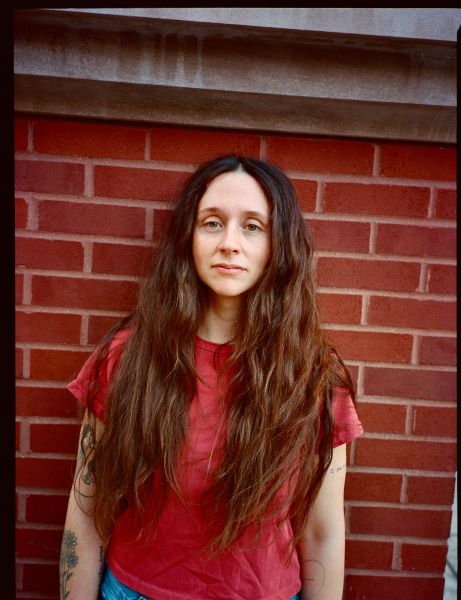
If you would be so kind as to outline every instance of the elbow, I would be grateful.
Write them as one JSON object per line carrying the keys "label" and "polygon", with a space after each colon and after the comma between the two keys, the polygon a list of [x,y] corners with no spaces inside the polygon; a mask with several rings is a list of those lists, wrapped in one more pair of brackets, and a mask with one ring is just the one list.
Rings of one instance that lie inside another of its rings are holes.
{"label": "elbow", "polygon": [[342,514],[330,520],[316,521],[312,523],[308,523],[303,533],[302,538],[304,542],[311,543],[323,543],[330,540],[344,539],[345,535],[345,523],[344,514]]}

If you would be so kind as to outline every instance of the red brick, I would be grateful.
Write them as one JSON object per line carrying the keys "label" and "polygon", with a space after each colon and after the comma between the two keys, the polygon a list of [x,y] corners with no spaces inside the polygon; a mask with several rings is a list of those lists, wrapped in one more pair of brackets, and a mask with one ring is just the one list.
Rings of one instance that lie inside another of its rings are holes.
{"label": "red brick", "polygon": [[343,358],[350,360],[359,360],[409,363],[411,358],[413,340],[412,335],[364,331],[340,331],[328,330],[327,334]]}
{"label": "red brick", "polygon": [[38,387],[34,387],[16,386],[16,414],[20,416],[61,417],[67,418],[72,417],[77,417],[77,400],[64,388]]}
{"label": "red brick", "polygon": [[456,302],[439,302],[431,300],[427,300],[371,296],[368,311],[368,324],[398,327],[425,329],[431,329],[454,330],[456,327]]}
{"label": "red brick", "polygon": [[457,431],[457,409],[454,407],[437,407],[415,406],[413,410],[413,421],[412,432],[414,435],[427,436],[439,436],[456,437]]}
{"label": "red brick", "polygon": [[443,595],[444,583],[443,577],[400,577],[394,573],[389,577],[374,575],[357,575],[347,574],[345,579],[344,594],[345,600],[415,600],[441,600]]}
{"label": "red brick", "polygon": [[408,536],[445,539],[449,535],[451,523],[451,512],[447,510],[438,510],[395,508],[375,507],[371,506],[363,507],[351,506],[350,511],[350,517],[351,533],[360,533],[370,535]]}
{"label": "red brick", "polygon": [[21,198],[15,198],[15,229],[26,229],[27,225],[28,213],[28,205],[25,199]]}
{"label": "red brick", "polygon": [[424,146],[404,144],[384,144],[382,147],[381,162],[381,175],[392,177],[399,177],[419,179],[440,180],[454,180],[456,175],[456,152],[454,148],[446,147]]}
{"label": "red brick", "polygon": [[365,438],[357,439],[355,462],[357,466],[405,469],[413,469],[439,471],[456,471],[456,444],[452,443],[389,439]]}
{"label": "red brick", "polygon": [[347,221],[336,221],[313,219],[308,219],[308,224],[312,234],[314,243],[314,248],[318,250],[340,251],[347,252],[368,252],[369,248],[370,228],[372,227],[367,223],[359,223]]}
{"label": "red brick", "polygon": [[20,557],[59,559],[62,537],[62,530],[36,529],[16,529],[16,555]]}
{"label": "red brick", "polygon": [[430,193],[429,188],[421,187],[390,185],[377,185],[350,183],[329,182],[324,185],[323,212],[369,215],[386,215],[394,217],[404,217],[423,218],[427,216]]}
{"label": "red brick", "polygon": [[409,504],[430,504],[451,505],[454,499],[455,477],[439,477],[413,476],[409,475],[407,485],[407,499]]}
{"label": "red brick", "polygon": [[130,281],[115,281],[96,279],[48,277],[44,276],[34,276],[32,282],[32,293],[33,303],[42,306],[78,307],[83,308],[124,311],[133,309],[137,296],[138,283]]}
{"label": "red brick", "polygon": [[391,404],[378,404],[361,402],[360,405],[360,419],[366,432],[389,433],[405,433],[405,426],[407,410],[406,406]]}
{"label": "red brick", "polygon": [[22,304],[23,298],[23,288],[24,276],[21,274],[16,274],[15,277],[15,300],[16,304]]}
{"label": "red brick", "polygon": [[20,118],[15,118],[14,127],[14,145],[15,151],[27,151],[28,143],[28,120]]}
{"label": "red brick", "polygon": [[420,265],[415,263],[375,260],[360,260],[344,258],[319,257],[317,269],[317,282],[319,286],[374,290],[399,291],[415,291],[419,284]]}
{"label": "red brick", "polygon": [[378,224],[376,244],[376,252],[382,254],[413,256],[445,257],[452,258],[456,256],[456,230],[451,228],[435,228],[414,226],[410,225],[382,224]]}
{"label": "red brick", "polygon": [[441,372],[434,370],[399,369],[375,367],[365,367],[364,394],[439,401],[456,401],[456,372]]}
{"label": "red brick", "polygon": [[91,352],[62,350],[36,349],[32,349],[30,355],[30,375],[31,379],[46,380],[67,381],[76,376],[81,367]]}
{"label": "red brick", "polygon": [[448,294],[452,295],[456,294],[456,278],[457,270],[456,266],[448,265],[439,265],[433,264],[428,266],[428,284],[427,289],[428,293],[441,294]]}
{"label": "red brick", "polygon": [[20,342],[33,342],[64,343],[68,344],[79,343],[80,339],[80,327],[81,319],[80,315],[63,314],[57,313],[30,312],[16,311],[16,340]]}
{"label": "red brick", "polygon": [[51,193],[75,195],[82,195],[84,191],[84,165],[80,164],[67,163],[54,161],[39,161],[17,160],[15,166],[15,186],[17,190],[24,191],[30,191],[40,193]]}
{"label": "red brick", "polygon": [[163,210],[159,209],[153,211],[153,240],[158,241],[162,238],[168,225],[172,215],[172,211],[168,210]]}
{"label": "red brick", "polygon": [[260,136],[227,131],[226,132],[210,130],[165,128],[153,128],[151,142],[151,160],[198,164],[224,154],[234,154],[251,156],[259,159],[260,149]]}
{"label": "red brick", "polygon": [[65,520],[68,501],[68,495],[45,494],[26,494],[26,521],[29,523],[41,523],[62,525]]}
{"label": "red brick", "polygon": [[284,169],[312,172],[343,174],[357,174],[372,175],[374,149],[371,143],[356,141],[329,139],[311,139],[281,136],[267,137],[267,160]]}
{"label": "red brick", "polygon": [[23,566],[23,591],[27,592],[44,593],[52,593],[59,599],[59,568],[58,564],[47,564],[25,563]]}
{"label": "red brick", "polygon": [[23,376],[23,350],[18,348],[16,348],[15,353],[15,368],[16,378],[22,378]]}
{"label": "red brick", "polygon": [[99,124],[94,125],[86,123],[44,120],[34,122],[33,137],[34,150],[42,153],[123,159],[136,159],[143,160],[146,142],[146,130],[141,128],[117,125]]}
{"label": "red brick", "polygon": [[144,246],[113,244],[107,243],[93,243],[93,254],[92,271],[96,273],[123,274],[137,276],[146,275],[152,248]]}
{"label": "red brick", "polygon": [[345,499],[349,501],[354,500],[376,502],[399,502],[402,483],[402,476],[394,474],[368,473],[348,471],[346,479],[345,490]]}
{"label": "red brick", "polygon": [[412,571],[438,573],[443,574],[445,569],[447,552],[447,545],[412,544],[404,543],[401,549],[401,568],[405,571]]}
{"label": "red brick", "polygon": [[345,323],[352,324],[356,324],[360,323],[361,315],[362,297],[357,295],[318,293],[317,298],[322,319],[325,323],[336,323],[341,324]]}
{"label": "red brick", "polygon": [[20,487],[25,487],[48,488],[70,490],[75,469],[75,461],[70,459],[43,458],[27,457],[16,457],[16,485]]}
{"label": "red brick", "polygon": [[456,219],[456,190],[446,189],[438,189],[437,192],[434,216],[436,218],[454,220]]}
{"label": "red brick", "polygon": [[352,540],[346,539],[346,568],[358,568],[369,569],[390,570],[392,566],[393,546],[393,542],[383,542],[367,540]]}
{"label": "red brick", "polygon": [[99,316],[91,315],[89,319],[88,334],[88,344],[98,344],[106,333],[119,321],[121,317],[113,317]]}
{"label": "red brick", "polygon": [[16,451],[19,451],[21,446],[21,424],[18,420],[15,423],[15,443]]}
{"label": "red brick", "polygon": [[81,243],[75,242],[52,240],[34,238],[16,237],[15,246],[15,251],[16,265],[28,268],[70,270],[82,270],[83,266],[83,248]]}
{"label": "red brick", "polygon": [[30,447],[31,451],[40,453],[44,452],[59,453],[66,453],[68,454],[77,453],[80,425],[76,424],[30,424]]}
{"label": "red brick", "polygon": [[128,206],[114,206],[107,204],[73,203],[54,201],[40,201],[39,206],[39,230],[44,231],[117,236],[136,238],[143,238],[145,234],[145,212],[143,208]]}
{"label": "red brick", "polygon": [[183,184],[190,174],[181,172],[127,167],[103,166],[96,166],[94,174],[94,196],[161,201],[170,201],[176,198]]}
{"label": "red brick", "polygon": [[315,210],[316,205],[317,183],[316,181],[305,180],[295,179],[290,179],[295,189],[297,196],[299,205],[302,211],[307,211],[311,212]]}
{"label": "red brick", "polygon": [[433,365],[456,366],[457,362],[457,338],[439,337],[423,337],[421,341],[420,359],[420,363],[424,365]]}

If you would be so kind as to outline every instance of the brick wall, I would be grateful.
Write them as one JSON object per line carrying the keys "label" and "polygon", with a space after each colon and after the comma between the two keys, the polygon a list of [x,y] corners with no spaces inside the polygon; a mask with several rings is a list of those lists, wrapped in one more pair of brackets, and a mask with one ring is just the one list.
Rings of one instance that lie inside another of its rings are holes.
{"label": "brick wall", "polygon": [[455,157],[454,148],[366,141],[306,138],[232,132],[19,118],[16,123],[17,336],[17,598],[58,598],[58,555],[68,493],[72,478],[79,426],[75,404],[65,389],[104,332],[133,305],[146,254],[162,229],[169,201],[187,174],[200,162],[219,153],[235,151],[269,159],[288,171],[298,190],[302,209],[312,225],[318,252],[318,279],[321,310],[328,330],[351,369],[358,389],[359,413],[367,434],[350,445],[346,496],[347,546],[346,599],[441,600],[456,467],[455,356]]}

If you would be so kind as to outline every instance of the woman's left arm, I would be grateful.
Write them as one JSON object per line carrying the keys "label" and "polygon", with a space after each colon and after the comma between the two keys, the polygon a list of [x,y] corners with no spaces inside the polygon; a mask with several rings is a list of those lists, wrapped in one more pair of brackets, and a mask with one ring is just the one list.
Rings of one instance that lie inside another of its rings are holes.
{"label": "woman's left arm", "polygon": [[327,471],[316,499],[310,510],[308,522],[298,549],[301,570],[302,590],[302,600],[341,600],[343,592],[344,579],[345,541],[344,500],[344,488],[346,472],[346,443],[334,448],[331,463]]}

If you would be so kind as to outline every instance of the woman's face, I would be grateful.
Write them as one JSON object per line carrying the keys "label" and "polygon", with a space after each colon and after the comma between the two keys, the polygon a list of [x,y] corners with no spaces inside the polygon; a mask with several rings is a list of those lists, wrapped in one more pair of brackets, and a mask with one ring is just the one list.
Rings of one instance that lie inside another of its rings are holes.
{"label": "woman's face", "polygon": [[242,171],[233,171],[217,176],[209,185],[198,206],[192,242],[192,249],[195,268],[199,278],[209,289],[214,299],[238,298],[252,287],[261,275],[268,261],[271,250],[271,211],[269,203],[259,183],[250,175]]}

